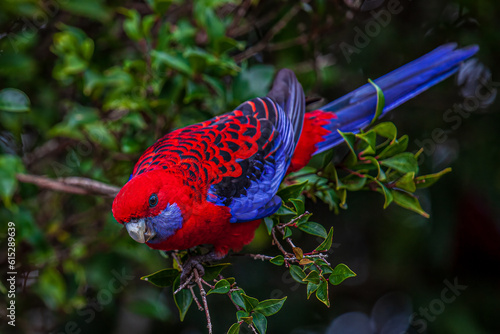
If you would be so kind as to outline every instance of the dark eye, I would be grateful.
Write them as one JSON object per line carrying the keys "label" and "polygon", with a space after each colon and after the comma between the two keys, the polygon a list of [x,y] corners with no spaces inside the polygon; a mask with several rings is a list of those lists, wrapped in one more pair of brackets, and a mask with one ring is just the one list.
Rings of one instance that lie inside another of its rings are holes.
{"label": "dark eye", "polygon": [[158,198],[157,194],[152,194],[149,199],[149,207],[155,207],[158,203]]}

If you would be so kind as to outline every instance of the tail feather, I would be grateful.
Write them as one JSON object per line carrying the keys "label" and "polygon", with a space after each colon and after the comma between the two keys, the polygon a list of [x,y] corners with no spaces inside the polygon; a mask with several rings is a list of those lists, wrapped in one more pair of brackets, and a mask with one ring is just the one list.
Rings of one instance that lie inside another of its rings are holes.
{"label": "tail feather", "polygon": [[294,132],[294,144],[298,142],[303,126],[305,107],[305,98],[303,90],[294,73],[294,72],[288,69],[281,69],[277,74],[274,80],[272,90],[266,95],[278,103],[292,123],[292,127]]}
{"label": "tail feather", "polygon": [[[450,43],[441,46],[427,54],[379,78],[373,81],[384,91],[385,105],[381,117],[391,110],[445,79],[455,73],[463,61],[473,56],[480,49],[475,45],[459,49],[455,43]],[[330,123],[324,127],[329,130],[329,134],[323,137],[324,140],[316,145],[317,149],[314,154],[323,152],[339,144],[343,141],[337,130],[345,132],[357,132],[369,125],[374,116],[377,100],[376,89],[370,84],[366,84],[352,92],[322,107],[322,111],[334,112],[337,117],[331,119]]]}

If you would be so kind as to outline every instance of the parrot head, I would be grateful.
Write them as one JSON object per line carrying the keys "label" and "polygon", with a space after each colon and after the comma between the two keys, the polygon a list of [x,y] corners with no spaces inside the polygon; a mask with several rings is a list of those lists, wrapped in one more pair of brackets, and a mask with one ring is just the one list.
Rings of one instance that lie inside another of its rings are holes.
{"label": "parrot head", "polygon": [[132,239],[140,243],[154,244],[163,242],[171,236],[182,227],[188,212],[186,209],[189,205],[189,198],[186,198],[186,191],[180,191],[185,187],[174,174],[166,173],[162,170],[152,170],[135,176],[128,181],[122,188],[114,200],[112,209],[113,215],[118,222],[124,225]]}

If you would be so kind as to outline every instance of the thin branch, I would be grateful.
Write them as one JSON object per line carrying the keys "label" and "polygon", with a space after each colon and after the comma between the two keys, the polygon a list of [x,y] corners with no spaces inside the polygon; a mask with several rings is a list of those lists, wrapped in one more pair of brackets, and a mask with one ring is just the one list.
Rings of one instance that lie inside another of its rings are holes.
{"label": "thin branch", "polygon": [[30,183],[42,188],[68,193],[86,195],[100,195],[110,197],[115,197],[120,188],[90,179],[79,177],[74,177],[60,178],[56,180],[41,176],[29,174],[17,174],[16,176],[19,181],[25,183]]}
{"label": "thin branch", "polygon": [[202,311],[204,310],[197,297],[194,292],[193,287],[194,286],[189,286],[189,290],[191,291],[192,296],[195,301],[197,305],[199,310]]}
{"label": "thin branch", "polygon": [[291,8],[266,34],[258,43],[242,52],[234,56],[234,60],[238,63],[242,61],[251,57],[257,53],[263,51],[268,45],[268,44],[276,34],[280,32],[295,15],[300,11],[302,3],[299,3]]}
{"label": "thin branch", "polygon": [[208,306],[206,292],[204,288],[203,289],[202,279],[199,274],[197,269],[195,267],[193,270],[195,277],[196,284],[197,284],[200,291],[200,295],[203,302],[206,317],[207,321],[207,326],[209,334],[213,334],[211,320]]}
{"label": "thin branch", "polygon": [[180,285],[178,289],[175,290],[173,294],[175,295],[188,286],[192,281],[194,276],[194,272],[191,273],[191,274],[185,282]]}

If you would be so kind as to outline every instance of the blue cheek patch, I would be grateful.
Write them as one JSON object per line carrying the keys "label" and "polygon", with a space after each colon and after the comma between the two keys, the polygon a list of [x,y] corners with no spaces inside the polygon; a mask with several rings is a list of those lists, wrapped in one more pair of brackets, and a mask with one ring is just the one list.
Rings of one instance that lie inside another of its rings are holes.
{"label": "blue cheek patch", "polygon": [[168,204],[166,208],[162,212],[156,216],[147,218],[147,222],[156,231],[156,236],[151,240],[147,243],[159,243],[165,240],[174,234],[178,230],[183,226],[183,220],[182,215],[180,209],[176,203],[172,204]]}

